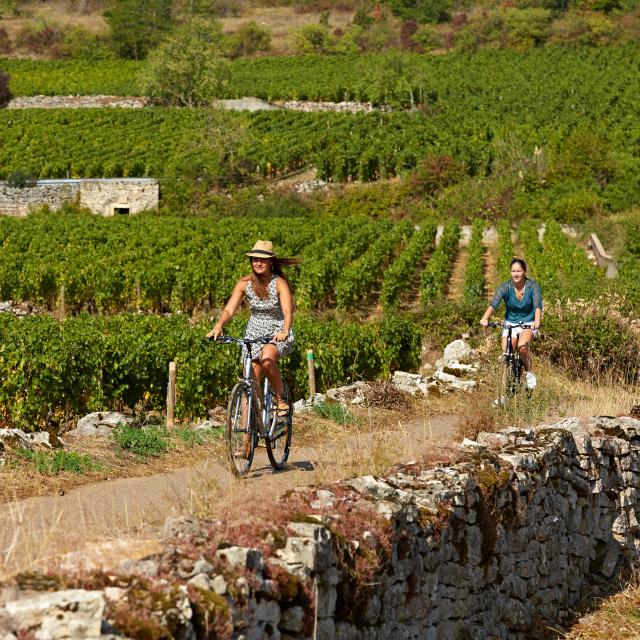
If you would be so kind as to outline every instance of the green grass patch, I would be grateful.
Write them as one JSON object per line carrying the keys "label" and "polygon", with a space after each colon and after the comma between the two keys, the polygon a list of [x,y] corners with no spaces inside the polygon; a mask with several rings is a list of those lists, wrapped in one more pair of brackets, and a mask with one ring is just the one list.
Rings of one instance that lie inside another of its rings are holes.
{"label": "green grass patch", "polygon": [[162,428],[148,428],[146,429],[136,428],[126,425],[120,425],[114,431],[112,436],[115,443],[122,450],[141,457],[158,457],[168,451],[170,447],[169,435],[166,429]]}
{"label": "green grass patch", "polygon": [[216,428],[197,431],[190,429],[180,429],[171,431],[170,435],[189,447],[201,446],[214,439],[222,437],[223,433],[223,427],[216,427]]}
{"label": "green grass patch", "polygon": [[359,424],[360,420],[344,406],[338,403],[321,402],[312,406],[313,412],[323,418],[328,419],[343,425],[352,425]]}
{"label": "green grass patch", "polygon": [[96,471],[100,471],[104,469],[103,465],[93,460],[87,455],[71,451],[58,450],[52,451],[33,451],[25,449],[16,450],[17,455],[22,459],[34,465],[38,472],[48,475],[57,475],[64,472],[72,473],[78,475],[84,475],[89,472]]}

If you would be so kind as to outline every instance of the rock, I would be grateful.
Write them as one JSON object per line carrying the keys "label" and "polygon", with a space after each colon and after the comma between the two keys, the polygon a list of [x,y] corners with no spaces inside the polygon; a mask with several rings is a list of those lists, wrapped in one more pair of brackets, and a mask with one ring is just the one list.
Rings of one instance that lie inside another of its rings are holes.
{"label": "rock", "polygon": [[22,629],[32,631],[36,638],[44,640],[100,638],[102,619],[106,603],[103,593],[99,591],[73,590],[50,592],[9,602],[4,605],[4,611],[15,631]]}
{"label": "rock", "polygon": [[228,583],[222,575],[217,575],[212,579],[210,580],[211,588],[215,593],[219,595],[223,595],[227,593]]}
{"label": "rock", "polygon": [[446,373],[442,370],[438,370],[433,376],[434,380],[445,384],[452,389],[456,389],[468,392],[475,388],[478,384],[472,380],[462,380],[456,376]]}
{"label": "rock", "polygon": [[232,546],[223,549],[219,549],[216,553],[216,557],[225,561],[231,565],[253,570],[261,570],[263,567],[263,561],[261,552],[256,549],[236,546]]}
{"label": "rock", "polygon": [[412,395],[415,395],[420,392],[426,394],[428,389],[427,385],[422,375],[399,371],[395,371],[390,382],[398,389],[404,391]]}
{"label": "rock", "polygon": [[304,619],[305,613],[302,607],[296,606],[283,610],[279,627],[282,630],[298,634],[301,633],[304,627]]}
{"label": "rock", "polygon": [[485,451],[488,447],[478,442],[465,437],[462,443],[462,446],[478,452]]}
{"label": "rock", "polygon": [[187,581],[187,584],[195,587],[202,590],[207,591],[211,590],[211,583],[209,578],[206,573],[199,573]]}
{"label": "rock", "polygon": [[70,431],[68,435],[82,436],[109,435],[118,425],[122,424],[129,425],[133,423],[133,418],[118,412],[95,412],[81,418],[78,422],[76,428]]}
{"label": "rock", "polygon": [[310,399],[302,399],[295,402],[293,406],[294,413],[302,413],[310,411],[315,404],[319,404],[325,401],[325,395],[320,393],[316,393],[314,397]]}
{"label": "rock", "polygon": [[202,558],[195,562],[191,575],[196,575],[200,573],[204,573],[208,574],[212,573],[214,569],[213,565],[203,558]]}
{"label": "rock", "polygon": [[143,560],[128,560],[123,562],[119,565],[119,569],[123,572],[127,574],[137,575],[149,578],[157,576],[159,569],[159,564],[157,560],[151,559],[147,559]]}
{"label": "rock", "polygon": [[363,391],[368,385],[362,381],[358,381],[353,384],[327,390],[326,397],[332,400],[343,403],[350,402],[353,404],[360,404],[364,403],[365,399]]}
{"label": "rock", "polygon": [[459,339],[448,344],[445,348],[443,358],[447,364],[450,363],[458,363],[467,361],[475,356],[475,352],[468,344],[465,340]]}
{"label": "rock", "polygon": [[35,446],[40,445],[50,449],[51,445],[49,439],[49,434],[46,432],[37,432],[28,434],[19,429],[0,429],[0,443],[5,447],[31,449]]}
{"label": "rock", "polygon": [[205,420],[192,428],[196,432],[203,432],[210,431],[217,427],[223,426],[222,422],[218,420]]}

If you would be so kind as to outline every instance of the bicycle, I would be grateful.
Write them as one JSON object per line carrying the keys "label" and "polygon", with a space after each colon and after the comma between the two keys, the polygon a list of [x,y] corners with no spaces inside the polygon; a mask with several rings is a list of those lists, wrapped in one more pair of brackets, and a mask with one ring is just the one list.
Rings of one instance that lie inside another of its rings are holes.
{"label": "bicycle", "polygon": [[225,438],[231,470],[237,477],[243,477],[249,472],[259,439],[263,439],[269,461],[274,468],[279,470],[285,467],[290,452],[292,433],[293,401],[287,382],[283,379],[283,402],[289,405],[283,429],[278,426],[278,413],[276,395],[265,375],[262,390],[253,372],[252,361],[252,351],[255,346],[274,342],[271,336],[254,339],[236,338],[229,336],[219,336],[215,342],[221,344],[235,344],[246,347],[242,368],[242,376],[233,388],[228,404],[225,428]]}
{"label": "bicycle", "polygon": [[[507,329],[506,351],[501,356],[501,364],[498,379],[497,397],[494,401],[494,406],[498,407],[503,405],[522,391],[524,363],[519,352],[514,351],[512,343],[512,330],[519,327],[526,329],[533,329],[532,325],[520,323],[516,324],[506,323],[489,322],[487,326],[494,328]],[[527,394],[530,395],[530,390],[527,390]]]}

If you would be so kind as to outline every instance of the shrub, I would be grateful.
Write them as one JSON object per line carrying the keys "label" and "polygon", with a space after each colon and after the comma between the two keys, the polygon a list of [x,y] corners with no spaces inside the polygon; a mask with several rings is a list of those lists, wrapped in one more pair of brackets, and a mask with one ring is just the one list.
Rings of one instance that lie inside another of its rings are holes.
{"label": "shrub", "polygon": [[551,214],[554,219],[560,222],[569,223],[579,223],[583,222],[594,215],[601,213],[603,208],[601,198],[591,190],[584,188],[577,191],[573,191],[555,200],[551,206]]}
{"label": "shrub", "polygon": [[327,53],[332,51],[335,43],[327,26],[319,24],[314,25],[307,25],[293,32],[291,39],[294,50],[298,53]]}
{"label": "shrub", "polygon": [[419,196],[429,195],[432,196],[447,186],[458,183],[468,174],[465,165],[448,155],[435,155],[426,157],[420,162],[409,176],[409,182],[411,191]]}
{"label": "shrub", "polygon": [[142,457],[157,457],[166,452],[169,447],[167,430],[160,428],[147,428],[143,429],[134,427],[127,425],[120,425],[112,432],[112,437],[116,445],[126,452]]}
{"label": "shrub", "polygon": [[54,451],[36,451],[21,449],[16,452],[19,457],[33,464],[39,473],[50,475],[57,475],[64,472],[79,475],[84,475],[89,472],[102,470],[102,465],[92,460],[88,455],[80,454],[76,452],[59,449]]}
{"label": "shrub", "polygon": [[355,416],[345,407],[339,403],[333,403],[324,402],[312,405],[313,412],[323,418],[331,420],[341,425],[355,425],[359,423],[359,419]]}
{"label": "shrub", "polygon": [[9,103],[13,96],[10,89],[10,78],[9,74],[0,69],[0,108],[5,107]]}
{"label": "shrub", "polygon": [[13,50],[13,45],[9,36],[5,28],[0,28],[0,54],[5,55],[11,53]]}
{"label": "shrub", "polygon": [[542,8],[529,8],[531,9],[513,10],[506,12],[505,17],[505,24],[507,29],[509,42],[511,46],[522,48],[539,45],[546,40],[550,32],[550,26],[552,14],[550,10]]}
{"label": "shrub", "polygon": [[440,23],[448,20],[450,16],[449,11],[451,4],[450,0],[387,0],[387,3],[391,8],[394,14],[408,20],[414,19],[421,23]]}
{"label": "shrub", "polygon": [[444,45],[443,35],[432,25],[422,25],[412,37],[414,42],[426,51],[431,51],[435,49],[441,49]]}
{"label": "shrub", "polygon": [[259,52],[265,52],[269,51],[271,42],[271,33],[268,29],[261,27],[253,21],[244,24],[233,34],[229,38],[229,52],[232,57],[249,56]]}
{"label": "shrub", "polygon": [[53,26],[47,24],[36,27],[25,27],[20,30],[16,37],[16,47],[40,55],[57,53],[57,47],[63,42],[64,36],[63,32],[59,29]]}

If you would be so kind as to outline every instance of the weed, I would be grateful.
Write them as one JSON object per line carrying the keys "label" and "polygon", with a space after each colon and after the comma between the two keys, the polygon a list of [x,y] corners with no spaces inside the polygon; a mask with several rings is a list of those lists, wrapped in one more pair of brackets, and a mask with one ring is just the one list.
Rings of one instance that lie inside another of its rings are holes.
{"label": "weed", "polygon": [[360,423],[359,418],[352,413],[345,407],[338,403],[321,402],[312,406],[312,410],[319,416],[333,421],[343,425],[356,425]]}
{"label": "weed", "polygon": [[114,431],[112,436],[114,441],[118,447],[125,451],[141,457],[157,457],[164,453],[169,449],[168,434],[167,430],[162,428],[153,428],[141,429],[125,425],[119,425]]}
{"label": "weed", "polygon": [[20,458],[33,464],[39,473],[50,475],[56,475],[65,472],[82,475],[92,471],[99,471],[103,470],[103,466],[99,463],[94,461],[87,455],[80,454],[76,452],[60,450],[43,452],[24,449],[19,449],[15,452]]}
{"label": "weed", "polygon": [[213,429],[209,429],[202,431],[195,431],[191,429],[180,429],[171,431],[169,435],[178,439],[185,445],[192,448],[196,446],[204,445],[209,440],[210,440],[222,437],[223,433],[223,429],[220,427]]}

